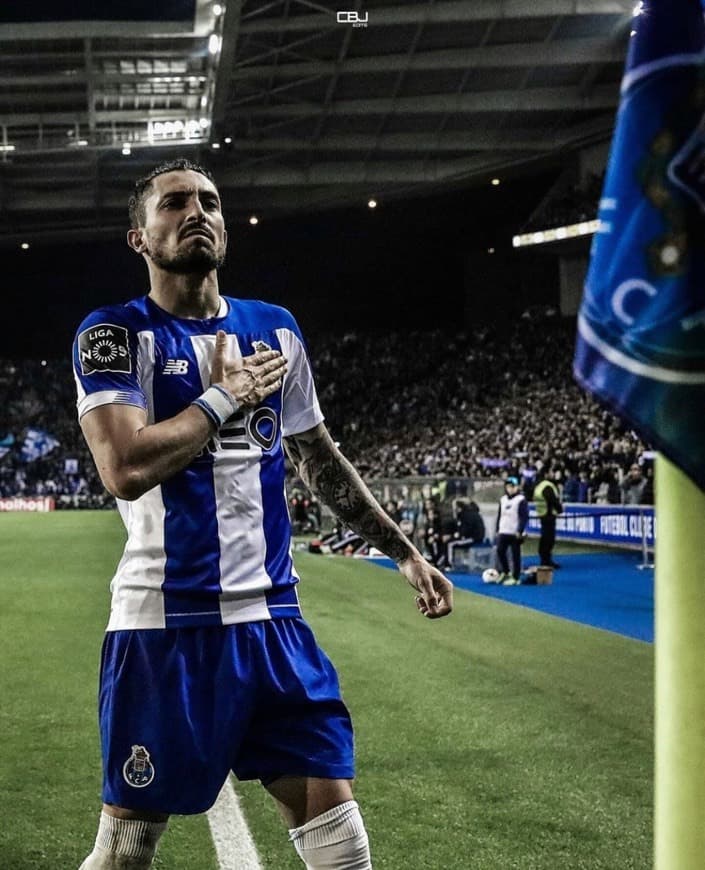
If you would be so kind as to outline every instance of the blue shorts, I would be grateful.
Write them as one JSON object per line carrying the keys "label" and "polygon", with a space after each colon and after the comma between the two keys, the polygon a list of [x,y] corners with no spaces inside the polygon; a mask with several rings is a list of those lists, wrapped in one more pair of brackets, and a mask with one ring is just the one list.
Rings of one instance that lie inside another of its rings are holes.
{"label": "blue shorts", "polygon": [[100,687],[100,720],[103,761],[103,801],[117,806],[176,814],[202,813],[213,804],[230,770],[241,779],[260,779],[266,784],[283,775],[346,779],[354,777],[353,736],[350,716],[342,701],[336,671],[317,643],[310,628],[300,617],[214,627],[107,632],[103,646]]}

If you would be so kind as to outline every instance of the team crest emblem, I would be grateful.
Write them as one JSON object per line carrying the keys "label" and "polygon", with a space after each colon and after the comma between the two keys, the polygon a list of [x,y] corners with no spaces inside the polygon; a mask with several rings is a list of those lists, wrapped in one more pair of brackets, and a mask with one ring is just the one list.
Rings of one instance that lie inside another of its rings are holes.
{"label": "team crest emblem", "polygon": [[271,346],[266,342],[262,340],[256,340],[251,343],[253,348],[255,352],[259,352],[268,351],[272,350]]}
{"label": "team crest emblem", "polygon": [[131,755],[125,763],[123,767],[123,775],[126,782],[131,786],[138,788],[142,788],[147,786],[153,781],[155,774],[155,770],[150,758],[150,754],[144,746],[138,745],[133,745]]}

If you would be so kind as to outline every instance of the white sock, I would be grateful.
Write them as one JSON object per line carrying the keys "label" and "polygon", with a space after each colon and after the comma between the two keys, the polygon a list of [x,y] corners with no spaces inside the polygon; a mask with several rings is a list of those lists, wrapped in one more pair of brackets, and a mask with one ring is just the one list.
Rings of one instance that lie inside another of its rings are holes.
{"label": "white sock", "polygon": [[101,812],[99,827],[93,852],[84,861],[79,870],[146,870],[151,867],[159,839],[167,827],[167,822],[160,823],[134,819],[122,819]]}
{"label": "white sock", "polygon": [[355,801],[347,801],[316,817],[302,826],[289,831],[289,836],[297,852],[309,870],[371,870],[372,866],[367,835],[358,805]]}

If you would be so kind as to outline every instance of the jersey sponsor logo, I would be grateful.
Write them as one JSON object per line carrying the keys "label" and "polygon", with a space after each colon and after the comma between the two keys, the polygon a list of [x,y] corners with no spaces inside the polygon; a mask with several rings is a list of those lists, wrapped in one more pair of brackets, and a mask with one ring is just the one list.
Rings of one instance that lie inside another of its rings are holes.
{"label": "jersey sponsor logo", "polygon": [[162,374],[167,375],[171,374],[184,375],[188,373],[188,367],[189,365],[188,360],[178,359],[167,359]]}
{"label": "jersey sponsor logo", "polygon": [[155,769],[150,759],[150,754],[144,746],[140,745],[133,745],[131,748],[131,754],[123,766],[123,776],[128,785],[137,788],[143,788],[149,785],[153,780],[155,776]]}
{"label": "jersey sponsor logo", "polygon": [[275,444],[279,430],[279,419],[277,413],[267,406],[261,406],[246,418],[242,410],[236,411],[224,424],[219,430],[216,438],[211,438],[198,456],[204,457],[215,453],[219,450],[233,450],[246,451],[251,449],[251,441],[255,442],[265,451],[270,451]]}
{"label": "jersey sponsor logo", "polygon": [[88,375],[98,372],[121,372],[130,373],[132,369],[129,348],[128,332],[126,328],[111,324],[98,324],[83,331],[78,338],[78,350],[82,373]]}
{"label": "jersey sponsor logo", "polygon": [[248,420],[248,431],[251,437],[265,450],[270,450],[275,443],[278,429],[278,418],[276,413],[270,408],[266,406],[262,406],[255,411]]}

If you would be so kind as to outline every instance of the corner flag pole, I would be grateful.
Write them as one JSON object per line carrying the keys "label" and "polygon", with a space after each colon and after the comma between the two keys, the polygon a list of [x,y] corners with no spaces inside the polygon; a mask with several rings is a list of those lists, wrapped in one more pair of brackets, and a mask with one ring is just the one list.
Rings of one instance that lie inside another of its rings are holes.
{"label": "corner flag pole", "polygon": [[654,845],[656,870],[705,870],[705,530],[705,164],[705,0],[641,0],[634,8],[620,101],[599,211],[600,224],[594,240],[579,318],[574,371],[578,381],[657,449],[656,492],[655,769]]}
{"label": "corner flag pole", "polygon": [[703,816],[705,805],[705,561],[705,493],[664,456],[658,455],[655,482],[658,539],[655,556],[656,574],[655,653],[656,657],[655,722],[655,870],[703,870],[705,866],[705,823]]}

